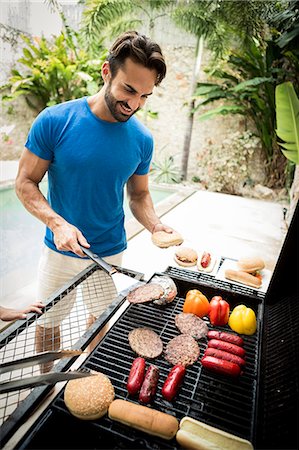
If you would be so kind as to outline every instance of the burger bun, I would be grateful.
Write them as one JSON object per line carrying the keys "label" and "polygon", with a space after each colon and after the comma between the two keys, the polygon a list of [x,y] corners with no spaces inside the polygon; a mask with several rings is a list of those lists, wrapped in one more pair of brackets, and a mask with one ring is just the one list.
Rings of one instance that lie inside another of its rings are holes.
{"label": "burger bun", "polygon": [[265,268],[265,264],[263,260],[261,258],[255,257],[256,258],[251,257],[253,258],[245,258],[239,259],[237,262],[238,269],[244,272],[250,273],[254,273],[261,270]]}
{"label": "burger bun", "polygon": [[196,251],[191,248],[185,247],[180,247],[180,248],[176,250],[174,257],[175,260],[178,265],[185,267],[191,267],[196,265],[198,256]]}
{"label": "burger bun", "polygon": [[183,240],[183,238],[178,232],[174,231],[170,233],[169,233],[165,231],[158,231],[154,233],[153,233],[151,238],[153,243],[157,246],[161,248],[167,248],[172,246],[176,246],[182,244]]}

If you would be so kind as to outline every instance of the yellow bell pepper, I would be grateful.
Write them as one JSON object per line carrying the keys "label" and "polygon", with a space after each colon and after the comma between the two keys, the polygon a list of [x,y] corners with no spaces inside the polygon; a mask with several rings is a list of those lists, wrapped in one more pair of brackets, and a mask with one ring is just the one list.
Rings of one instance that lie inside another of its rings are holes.
{"label": "yellow bell pepper", "polygon": [[242,304],[235,307],[232,312],[229,319],[228,324],[232,330],[236,331],[237,333],[242,334],[251,335],[255,333],[257,326],[256,317],[255,312],[251,309]]}

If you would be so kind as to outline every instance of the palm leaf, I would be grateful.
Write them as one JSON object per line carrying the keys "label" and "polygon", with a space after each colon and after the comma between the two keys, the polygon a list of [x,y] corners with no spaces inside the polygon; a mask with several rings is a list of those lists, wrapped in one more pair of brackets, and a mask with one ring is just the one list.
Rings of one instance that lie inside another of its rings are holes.
{"label": "palm leaf", "polygon": [[277,125],[276,134],[283,142],[279,142],[279,145],[284,148],[282,151],[286,158],[299,165],[299,101],[291,82],[286,82],[277,86],[275,92]]}
{"label": "palm leaf", "polygon": [[201,121],[209,119],[215,116],[216,115],[239,114],[245,114],[246,109],[241,106],[233,105],[223,105],[225,106],[220,106],[214,109],[200,115],[198,118]]}
{"label": "palm leaf", "polygon": [[249,88],[255,87],[266,82],[272,82],[275,80],[271,77],[256,77],[249,80],[244,81],[235,86],[232,90],[236,92],[248,89]]}

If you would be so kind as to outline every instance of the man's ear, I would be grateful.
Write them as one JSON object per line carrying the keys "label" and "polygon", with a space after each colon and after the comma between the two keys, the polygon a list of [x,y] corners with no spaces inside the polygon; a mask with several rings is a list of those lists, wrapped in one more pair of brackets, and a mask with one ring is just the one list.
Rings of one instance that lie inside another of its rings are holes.
{"label": "man's ear", "polygon": [[110,66],[108,61],[105,61],[102,66],[102,70],[101,71],[104,82],[108,82],[111,76]]}

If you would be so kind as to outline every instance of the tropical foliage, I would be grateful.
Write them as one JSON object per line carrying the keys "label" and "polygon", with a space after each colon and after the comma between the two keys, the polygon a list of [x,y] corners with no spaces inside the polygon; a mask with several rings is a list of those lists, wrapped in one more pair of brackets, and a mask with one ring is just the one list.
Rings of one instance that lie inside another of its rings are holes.
{"label": "tropical foliage", "polygon": [[9,92],[3,95],[3,100],[12,100],[21,95],[24,95],[29,105],[34,108],[38,112],[47,106],[87,95],[94,94],[102,83],[101,72],[101,66],[106,56],[106,51],[103,50],[99,58],[95,59],[91,59],[88,53],[81,48],[74,50],[74,44],[64,32],[48,41],[45,37],[37,38],[22,37],[25,44],[23,48],[23,57],[18,60],[20,69],[13,69],[8,83],[2,87],[2,91]]}

